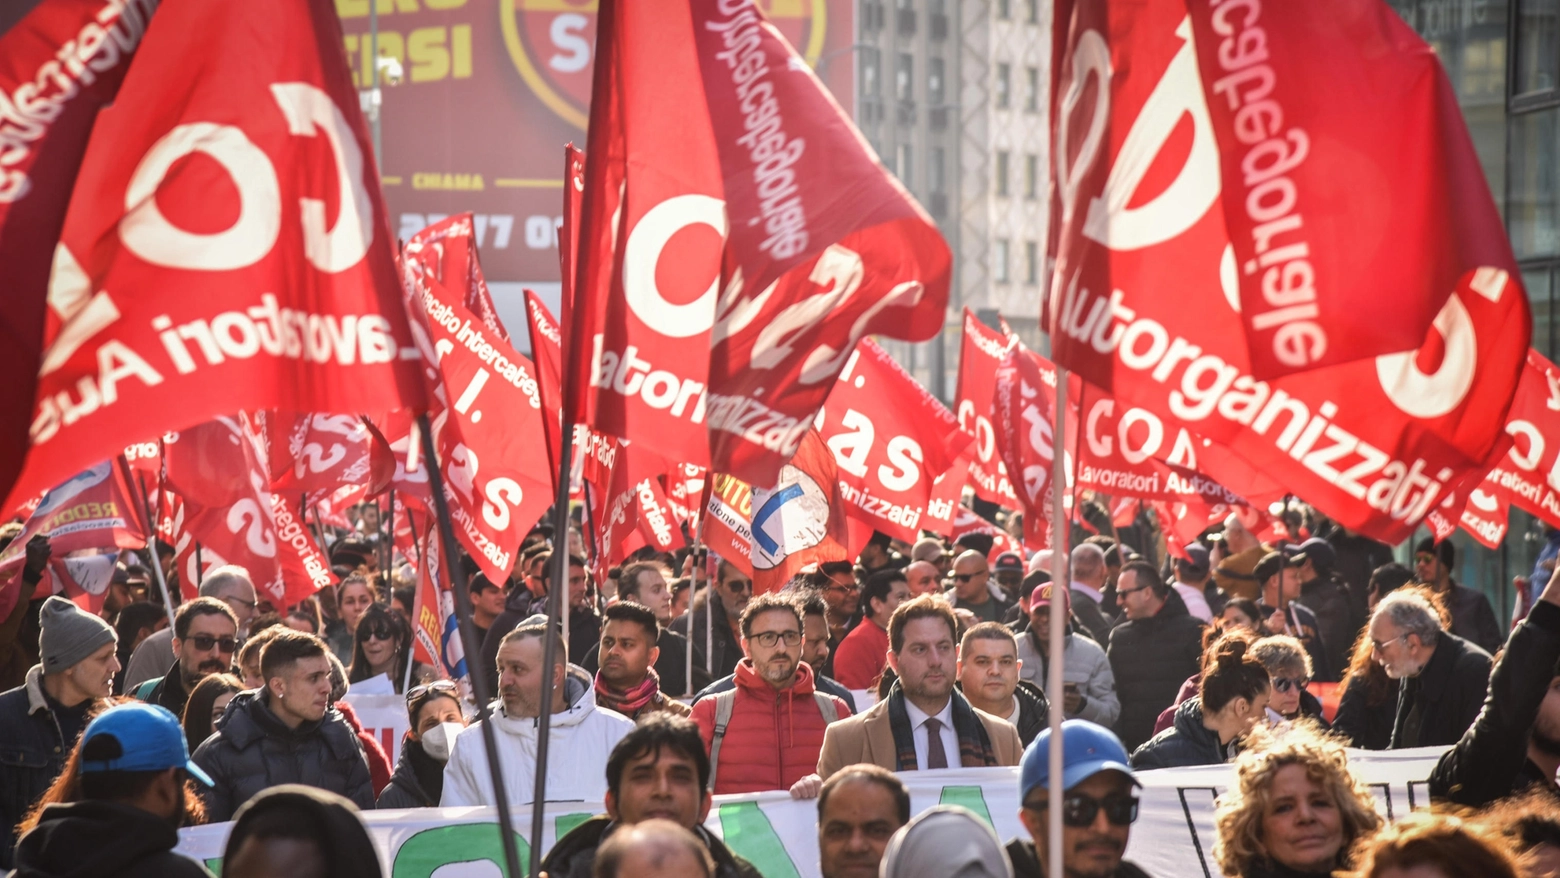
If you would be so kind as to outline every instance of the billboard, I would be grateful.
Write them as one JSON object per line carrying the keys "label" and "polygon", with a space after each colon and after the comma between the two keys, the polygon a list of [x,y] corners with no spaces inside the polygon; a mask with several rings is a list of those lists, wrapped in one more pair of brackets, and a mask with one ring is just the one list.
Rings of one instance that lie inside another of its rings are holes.
{"label": "billboard", "polygon": [[[370,2],[377,2],[379,55],[396,59],[402,70],[399,84],[381,82],[382,178],[394,231],[402,238],[454,212],[473,211],[485,276],[502,294],[507,283],[553,286],[558,280],[557,227],[561,219],[564,144],[571,141],[583,147],[589,110],[597,0],[334,0],[342,21],[346,51],[358,88],[368,89],[371,68]],[[772,21],[815,68],[823,60],[829,88],[849,111],[853,76],[853,0],[756,0]]]}

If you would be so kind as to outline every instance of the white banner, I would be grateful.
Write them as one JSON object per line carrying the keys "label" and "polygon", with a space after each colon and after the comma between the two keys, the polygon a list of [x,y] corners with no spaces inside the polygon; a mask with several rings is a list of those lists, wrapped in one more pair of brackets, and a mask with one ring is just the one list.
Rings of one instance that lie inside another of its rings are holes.
{"label": "white banner", "polygon": [[397,694],[349,694],[343,699],[350,704],[364,730],[378,741],[393,766],[400,753],[400,742],[411,727],[404,696]]}
{"label": "white banner", "polygon": [[[1212,861],[1214,800],[1232,781],[1232,766],[1219,765],[1138,773],[1143,786],[1140,816],[1132,828],[1126,857],[1157,878],[1217,878],[1219,871]],[[451,808],[370,812],[364,815],[390,878],[489,878],[502,874],[502,856],[494,808]],[[705,825],[738,854],[753,862],[767,878],[818,878],[815,800],[793,801],[786,792],[718,796]],[[1004,842],[1024,832],[1018,820],[1018,772],[1016,768],[960,769],[902,773],[910,790],[914,813],[940,803],[964,805],[988,820]],[[1376,791],[1379,812],[1390,819],[1428,805],[1427,779],[1443,748],[1398,751],[1351,751],[1351,766]],[[182,830],[179,852],[203,861],[218,875],[229,823]],[[587,818],[602,811],[602,803],[562,802],[546,804],[544,848]],[[529,807],[512,811],[523,864],[528,857]]]}

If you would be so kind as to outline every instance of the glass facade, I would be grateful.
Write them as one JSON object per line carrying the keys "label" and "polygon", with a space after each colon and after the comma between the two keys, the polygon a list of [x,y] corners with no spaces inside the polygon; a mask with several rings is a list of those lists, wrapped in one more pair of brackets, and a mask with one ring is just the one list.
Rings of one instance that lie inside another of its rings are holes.
{"label": "glass facade", "polygon": [[[1456,94],[1494,197],[1502,211],[1532,307],[1534,322],[1533,348],[1556,360],[1560,329],[1557,325],[1557,298],[1560,294],[1560,0],[1388,0],[1390,6],[1431,45],[1444,65]],[[1499,550],[1485,550],[1460,531],[1453,539],[1459,548],[1457,579],[1486,592],[1500,618],[1509,619],[1513,603],[1512,577],[1529,575],[1545,538],[1545,527],[1532,516],[1512,508],[1507,540]]]}

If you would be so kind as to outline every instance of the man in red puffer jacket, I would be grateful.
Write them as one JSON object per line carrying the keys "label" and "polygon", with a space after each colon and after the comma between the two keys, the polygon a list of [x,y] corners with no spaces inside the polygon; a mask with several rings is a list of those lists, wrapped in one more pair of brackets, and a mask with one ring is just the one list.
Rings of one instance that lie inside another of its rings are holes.
{"label": "man in red puffer jacket", "polygon": [[811,667],[801,661],[803,623],[801,610],[790,596],[767,594],[752,598],[740,618],[741,642],[745,655],[735,670],[735,688],[695,703],[691,717],[699,727],[704,744],[711,754],[711,784],[714,794],[783,790],[813,779],[827,724],[851,716],[850,708],[838,697],[815,691]]}

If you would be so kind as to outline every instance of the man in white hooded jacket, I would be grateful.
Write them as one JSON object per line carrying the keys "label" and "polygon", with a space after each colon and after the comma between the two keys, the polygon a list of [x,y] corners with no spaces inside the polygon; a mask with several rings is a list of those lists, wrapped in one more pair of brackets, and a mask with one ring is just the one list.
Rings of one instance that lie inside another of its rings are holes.
{"label": "man in white hooded jacket", "polygon": [[[617,742],[634,727],[632,720],[596,704],[591,679],[584,671],[567,666],[567,650],[560,637],[556,645],[559,662],[554,666],[546,800],[600,803],[606,792],[605,763]],[[496,655],[500,698],[486,722],[493,722],[508,799],[514,804],[530,804],[534,790],[543,671],[544,637],[550,635],[544,621],[527,621],[503,637]],[[440,806],[496,806],[480,723],[475,723],[456,736],[446,768]]]}

